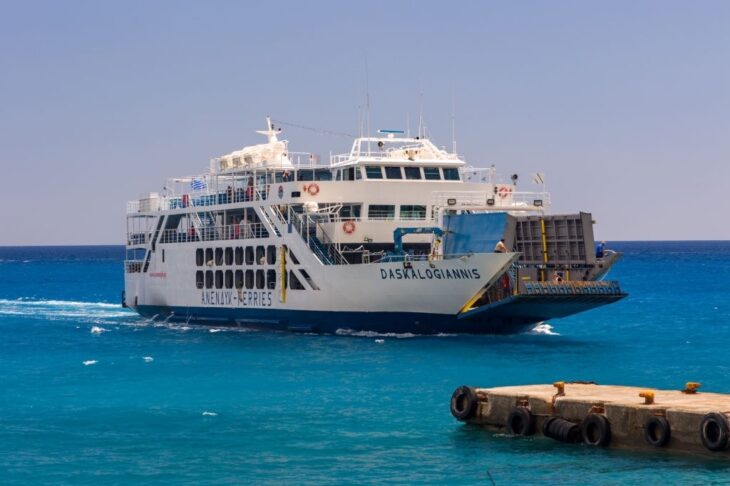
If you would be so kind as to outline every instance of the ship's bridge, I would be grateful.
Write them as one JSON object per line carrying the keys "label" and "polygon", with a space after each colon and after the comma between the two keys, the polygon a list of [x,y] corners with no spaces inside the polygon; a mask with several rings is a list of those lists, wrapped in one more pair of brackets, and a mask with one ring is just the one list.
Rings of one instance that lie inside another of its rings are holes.
{"label": "ship's bridge", "polygon": [[403,164],[460,168],[466,164],[458,156],[436,146],[429,139],[417,137],[395,137],[394,133],[390,133],[385,137],[363,137],[355,139],[350,152],[331,156],[330,164],[334,169],[345,166],[371,164]]}

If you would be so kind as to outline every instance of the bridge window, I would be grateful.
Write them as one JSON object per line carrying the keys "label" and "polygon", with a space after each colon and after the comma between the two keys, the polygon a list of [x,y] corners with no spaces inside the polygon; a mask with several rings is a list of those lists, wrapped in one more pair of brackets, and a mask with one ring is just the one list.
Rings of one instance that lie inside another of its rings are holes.
{"label": "bridge window", "polygon": [[233,288],[233,271],[228,269],[225,273],[225,286],[228,290],[229,289]]}
{"label": "bridge window", "polygon": [[241,247],[236,247],[235,250],[235,264],[238,265],[242,265],[243,263],[243,248]]}
{"label": "bridge window", "polygon": [[395,205],[370,205],[368,209],[368,219],[395,219]]}
{"label": "bridge window", "polygon": [[441,176],[440,169],[437,167],[424,167],[423,170],[424,174],[424,178],[427,180],[441,180]]}
{"label": "bridge window", "polygon": [[204,263],[204,250],[200,248],[196,250],[196,265],[201,267]]}
{"label": "bridge window", "polygon": [[201,289],[205,288],[204,287],[204,272],[202,271],[197,271],[196,274],[196,288]]}
{"label": "bridge window", "polygon": [[205,285],[206,289],[210,289],[213,288],[214,278],[214,273],[212,270],[208,270],[205,274]]}
{"label": "bridge window", "polygon": [[242,289],[243,287],[243,271],[241,270],[236,270],[235,273],[235,288],[238,289]]}
{"label": "bridge window", "polygon": [[390,166],[392,167],[385,167],[385,172],[387,180],[388,179],[400,179],[404,178],[402,176],[401,167],[396,167]]}
{"label": "bridge window", "polygon": [[409,180],[420,180],[421,178],[421,172],[420,167],[404,167],[405,178]]}
{"label": "bridge window", "polygon": [[426,215],[426,206],[418,205],[401,205],[400,208],[400,215],[401,219],[425,219]]}
{"label": "bridge window", "polygon": [[443,173],[445,181],[446,180],[460,180],[458,169],[454,168],[443,168]]}
{"label": "bridge window", "polygon": [[254,285],[254,274],[253,270],[247,270],[245,273],[245,283],[246,289],[253,289]]}
{"label": "bridge window", "polygon": [[265,277],[264,270],[257,270],[256,273],[256,288],[259,289],[263,289],[265,286]]}
{"label": "bridge window", "polygon": [[219,266],[223,264],[223,249],[221,248],[216,248],[215,251],[215,266]]}
{"label": "bridge window", "polygon": [[225,247],[225,264],[228,265],[232,265],[233,263],[233,250],[231,247],[227,247],[226,249]]}
{"label": "bridge window", "polygon": [[378,166],[366,166],[365,170],[367,179],[382,179],[383,177],[382,171],[382,167]]}
{"label": "bridge window", "polygon": [[223,271],[219,270],[218,269],[215,273],[215,285],[216,289],[220,289],[223,288]]}
{"label": "bridge window", "polygon": [[341,218],[360,218],[361,210],[361,204],[347,204],[342,206],[339,213]]}

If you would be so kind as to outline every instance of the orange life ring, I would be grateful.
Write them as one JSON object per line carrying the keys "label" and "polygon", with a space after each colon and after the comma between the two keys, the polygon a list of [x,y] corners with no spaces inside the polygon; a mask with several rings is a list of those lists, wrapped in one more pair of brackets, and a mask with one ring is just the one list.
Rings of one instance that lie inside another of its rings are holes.
{"label": "orange life ring", "polygon": [[318,194],[320,189],[318,185],[315,183],[313,183],[308,186],[305,186],[305,189],[309,195],[314,196]]}
{"label": "orange life ring", "polygon": [[351,234],[355,231],[356,227],[354,221],[345,221],[342,226],[343,230],[346,234]]}
{"label": "orange life ring", "polygon": [[512,193],[512,189],[511,188],[506,186],[501,186],[498,191],[499,197],[503,199],[507,197]]}

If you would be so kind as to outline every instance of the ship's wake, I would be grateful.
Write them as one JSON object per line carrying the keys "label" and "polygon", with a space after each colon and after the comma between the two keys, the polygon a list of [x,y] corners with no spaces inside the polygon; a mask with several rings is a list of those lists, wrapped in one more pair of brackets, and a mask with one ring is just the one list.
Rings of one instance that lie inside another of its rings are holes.
{"label": "ship's wake", "polygon": [[21,298],[16,300],[0,299],[0,316],[15,316],[23,318],[31,318],[51,320],[72,320],[80,322],[97,324],[104,323],[117,323],[121,320],[139,318],[134,312],[124,309],[121,305],[101,302],[89,302],[54,300],[33,300]]}
{"label": "ship's wake", "polygon": [[543,321],[535,325],[528,333],[529,334],[542,335],[559,336],[560,334],[554,331],[553,326],[548,323]]}

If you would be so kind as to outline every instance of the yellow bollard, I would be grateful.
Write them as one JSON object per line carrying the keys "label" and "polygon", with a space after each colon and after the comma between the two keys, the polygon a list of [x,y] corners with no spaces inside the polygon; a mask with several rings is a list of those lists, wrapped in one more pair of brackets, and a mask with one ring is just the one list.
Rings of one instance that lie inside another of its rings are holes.
{"label": "yellow bollard", "polygon": [[639,397],[641,397],[645,399],[645,400],[644,404],[648,405],[654,403],[654,399],[655,395],[653,391],[645,390],[639,393]]}

